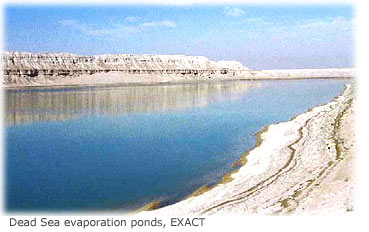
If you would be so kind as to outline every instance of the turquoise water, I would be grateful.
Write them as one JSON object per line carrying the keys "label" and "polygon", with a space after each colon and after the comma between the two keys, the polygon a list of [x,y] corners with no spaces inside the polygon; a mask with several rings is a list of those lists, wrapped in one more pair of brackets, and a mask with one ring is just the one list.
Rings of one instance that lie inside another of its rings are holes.
{"label": "turquoise water", "polygon": [[224,174],[232,170],[231,166],[245,152],[253,147],[256,139],[254,134],[267,125],[288,120],[312,107],[328,102],[340,94],[347,80],[283,80],[279,81],[238,81],[151,85],[146,86],[94,87],[60,89],[6,90],[6,127],[5,131],[6,153],[6,209],[13,211],[45,210],[54,211],[132,210],[154,200],[160,201],[162,206],[178,201],[205,184],[213,184],[219,181]]}

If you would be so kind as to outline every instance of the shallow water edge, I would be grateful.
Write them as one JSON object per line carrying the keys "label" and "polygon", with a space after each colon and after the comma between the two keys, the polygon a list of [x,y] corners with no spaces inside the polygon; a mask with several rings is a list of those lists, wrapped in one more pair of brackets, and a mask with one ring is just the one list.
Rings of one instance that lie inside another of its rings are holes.
{"label": "shallow water edge", "polygon": [[[198,197],[214,189],[220,185],[228,183],[233,181],[232,175],[236,174],[242,168],[247,164],[247,157],[250,152],[254,151],[264,143],[264,137],[270,136],[268,130],[271,126],[274,128],[284,126],[281,124],[291,124],[298,118],[302,118],[314,112],[324,111],[324,109],[333,107],[340,102],[346,102],[344,106],[334,119],[333,133],[336,135],[338,130],[338,126],[341,122],[343,115],[347,113],[348,108],[352,107],[352,98],[354,98],[352,90],[354,83],[349,84],[351,85],[345,85],[345,87],[341,94],[329,102],[309,109],[303,113],[295,116],[286,122],[282,122],[265,127],[256,134],[257,138],[257,141],[254,147],[244,154],[235,164],[240,166],[237,169],[225,175],[221,181],[217,184],[212,186],[204,186],[193,193],[180,202],[176,204],[159,209],[157,213],[166,214],[172,212],[172,210],[184,205],[186,200],[189,204],[193,204],[193,213],[198,214],[207,214],[217,207],[219,207],[226,204],[227,200],[222,200],[226,203],[219,204],[215,207],[211,207],[205,210],[201,207],[201,201]],[[296,145],[302,140],[303,140],[306,132],[303,132],[312,119],[315,120],[316,114],[311,116],[312,118],[307,118],[306,122],[301,126],[297,128],[298,134],[295,140],[288,144],[287,148],[292,152],[288,162],[276,173],[280,173],[289,166],[294,159],[295,154],[300,145]],[[328,169],[333,169],[339,162],[343,160],[342,155],[342,150],[335,137],[335,145],[337,153],[334,157],[334,161],[329,161],[327,167],[320,173],[326,173]],[[282,209],[275,212],[281,212],[285,207],[286,213],[291,212],[290,203],[286,197],[286,200],[278,200],[279,204],[282,205]],[[277,174],[274,174],[246,191],[247,192],[251,192],[250,194],[260,186],[269,181],[270,178],[274,178]],[[302,191],[295,190],[294,196],[300,195]],[[315,178],[315,180],[324,181],[319,179],[321,179],[323,174],[319,174],[319,176]],[[307,188],[317,181],[308,181]],[[182,212],[180,213],[192,211],[192,210],[187,208]],[[223,189],[219,190],[225,192],[226,187],[223,185]],[[201,213],[195,208],[202,208]],[[156,215],[156,210],[152,212]],[[209,196],[203,199],[209,199]],[[197,202],[196,204],[192,202]],[[329,173],[325,175],[331,174]]]}

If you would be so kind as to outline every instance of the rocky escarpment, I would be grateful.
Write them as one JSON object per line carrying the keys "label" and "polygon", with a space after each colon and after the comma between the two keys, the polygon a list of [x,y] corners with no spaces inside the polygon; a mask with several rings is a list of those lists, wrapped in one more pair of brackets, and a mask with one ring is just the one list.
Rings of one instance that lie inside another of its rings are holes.
{"label": "rocky escarpment", "polygon": [[240,62],[234,61],[212,61],[203,56],[165,55],[137,55],[125,54],[86,56],[65,53],[42,53],[36,54],[25,52],[4,52],[2,58],[2,83],[8,87],[37,86],[59,86],[113,84],[132,83],[147,83],[170,82],[210,79],[293,79],[316,78],[350,78],[355,76],[356,70],[351,68],[337,69],[296,69],[274,70],[251,70],[243,66]]}
{"label": "rocky escarpment", "polygon": [[25,52],[4,52],[2,57],[3,63],[3,84],[12,84],[28,82],[39,77],[47,78],[58,77],[77,77],[83,75],[90,75],[102,73],[119,72],[122,76],[131,74],[168,75],[174,75],[200,77],[216,75],[233,76],[237,76],[248,70],[241,63],[234,61],[212,61],[205,57],[201,56],[167,55],[131,55],[129,54],[86,56],[64,53],[42,53],[36,54]]}

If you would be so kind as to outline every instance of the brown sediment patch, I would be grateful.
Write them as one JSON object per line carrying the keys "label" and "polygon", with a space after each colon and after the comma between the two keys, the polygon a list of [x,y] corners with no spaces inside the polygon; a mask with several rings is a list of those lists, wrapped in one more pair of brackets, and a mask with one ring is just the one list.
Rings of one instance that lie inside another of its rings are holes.
{"label": "brown sediment patch", "polygon": [[246,156],[250,153],[248,152],[246,153],[244,153],[239,160],[235,162],[232,164],[232,168],[236,168],[238,166],[242,166],[246,165],[247,161],[247,160]]}
{"label": "brown sediment patch", "polygon": [[[255,146],[255,147],[250,150],[250,151],[254,149],[255,148],[260,146],[263,140],[261,137],[262,134],[268,131],[268,130],[270,126],[268,126],[270,125],[266,126],[258,132],[255,135],[257,139]],[[248,151],[247,154],[249,153]]]}
{"label": "brown sediment patch", "polygon": [[149,203],[136,210],[131,213],[134,214],[144,211],[150,211],[158,208],[160,204],[160,202],[158,201],[153,201]]}
{"label": "brown sediment patch", "polygon": [[225,184],[232,181],[234,179],[230,176],[232,176],[232,174],[237,173],[239,170],[239,168],[225,174],[219,182],[213,185],[209,186],[210,185],[205,185],[196,190],[191,194],[185,197],[184,200],[201,195],[204,193],[209,191],[213,189],[221,184]]}
{"label": "brown sediment patch", "polygon": [[281,201],[281,205],[285,208],[288,208],[290,204],[289,203],[289,198],[288,198],[286,199],[285,199]]}
{"label": "brown sediment patch", "polygon": [[231,172],[225,174],[219,182],[215,185],[213,186],[215,187],[219,185],[220,184],[225,184],[231,182],[233,180],[232,175],[238,172],[239,171],[239,167],[238,169],[236,169]]}
{"label": "brown sediment patch", "polygon": [[194,192],[190,195],[185,198],[186,199],[193,197],[198,196],[202,194],[207,191],[209,191],[212,187],[207,186],[209,185],[205,185],[201,187]]}

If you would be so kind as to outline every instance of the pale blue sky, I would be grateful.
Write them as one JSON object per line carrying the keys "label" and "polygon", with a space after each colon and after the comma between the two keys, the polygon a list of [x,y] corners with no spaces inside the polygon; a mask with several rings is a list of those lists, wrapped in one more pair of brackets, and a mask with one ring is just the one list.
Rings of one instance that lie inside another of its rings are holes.
{"label": "pale blue sky", "polygon": [[170,54],[203,55],[215,60],[236,60],[253,69],[353,67],[354,33],[354,15],[353,8],[349,6],[323,5],[300,6],[296,5],[259,5],[220,5],[166,6],[144,5],[93,5],[88,7],[55,5],[56,6],[6,5],[5,10],[5,50],[16,51],[41,52],[66,52],[86,55],[122,53],[143,54]]}

